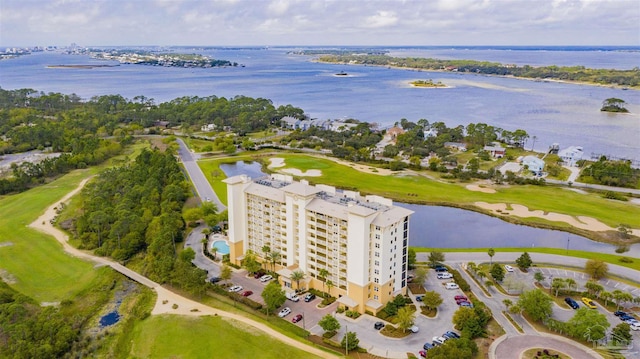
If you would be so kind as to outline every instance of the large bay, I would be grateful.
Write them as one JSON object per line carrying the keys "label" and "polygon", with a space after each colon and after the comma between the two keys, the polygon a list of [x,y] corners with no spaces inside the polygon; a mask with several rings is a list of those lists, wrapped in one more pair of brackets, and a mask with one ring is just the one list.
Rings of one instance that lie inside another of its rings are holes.
{"label": "large bay", "polygon": [[[241,95],[271,99],[275,105],[291,104],[302,108],[313,118],[353,118],[388,126],[404,118],[414,122],[424,117],[431,122],[442,121],[451,126],[473,122],[483,122],[509,130],[521,128],[537,138],[534,149],[542,151],[553,143],[560,143],[561,147],[573,145],[583,146],[587,154],[598,153],[640,160],[640,92],[606,87],[438,72],[423,72],[381,67],[335,65],[312,62],[311,57],[289,54],[286,48],[269,49],[215,49],[211,50],[177,49],[182,52],[197,52],[240,63],[246,67],[202,69],[171,68],[133,65],[88,69],[48,68],[46,65],[99,63],[86,56],[46,52],[0,61],[0,86],[5,89],[32,88],[47,92],[75,93],[86,99],[97,95],[120,94],[129,99],[142,94],[159,102],[182,96],[209,96],[230,97]],[[399,56],[418,55],[428,57],[477,59],[507,63],[543,65],[557,64],[628,69],[640,65],[640,51],[568,50],[564,51],[491,49],[393,48],[391,54]],[[612,96],[625,100],[631,113],[626,115],[599,112],[603,100]],[[415,79],[434,79],[452,87],[445,89],[411,88],[408,83]],[[350,76],[333,76],[340,71],[347,71]],[[530,138],[527,148],[535,145]]]}

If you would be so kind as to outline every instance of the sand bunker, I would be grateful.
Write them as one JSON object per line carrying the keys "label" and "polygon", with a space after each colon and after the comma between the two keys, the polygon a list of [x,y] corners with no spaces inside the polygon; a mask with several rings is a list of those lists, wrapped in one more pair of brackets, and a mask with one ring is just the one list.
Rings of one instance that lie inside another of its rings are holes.
{"label": "sand bunker", "polygon": [[[296,176],[305,177],[318,177],[322,175],[322,171],[315,169],[308,170],[304,172],[298,169],[292,168],[288,168],[286,169],[282,169],[279,171]],[[285,160],[282,158],[275,157],[270,159],[270,163],[268,167],[271,168],[279,168],[285,166]]]}
{"label": "sand bunker", "polygon": [[[541,210],[529,210],[526,206],[515,204],[511,205],[511,209],[507,209],[507,205],[503,203],[496,203],[492,204],[484,202],[476,202],[475,205],[481,208],[489,210],[498,215],[512,215],[523,218],[532,217],[545,219],[551,221],[567,223],[577,228],[598,232],[605,231],[617,231],[617,229],[610,227],[594,218],[582,216],[573,216],[550,212],[551,213],[546,213]],[[640,229],[633,229],[632,232],[635,235],[640,235]]]}
{"label": "sand bunker", "polygon": [[275,158],[270,158],[270,164],[267,166],[270,168],[275,168],[284,167],[285,165],[285,163],[284,158],[273,157]]}
{"label": "sand bunker", "polygon": [[473,191],[475,191],[485,193],[489,193],[491,194],[496,193],[495,189],[491,188],[481,187],[477,185],[468,185],[467,184],[466,189]]}

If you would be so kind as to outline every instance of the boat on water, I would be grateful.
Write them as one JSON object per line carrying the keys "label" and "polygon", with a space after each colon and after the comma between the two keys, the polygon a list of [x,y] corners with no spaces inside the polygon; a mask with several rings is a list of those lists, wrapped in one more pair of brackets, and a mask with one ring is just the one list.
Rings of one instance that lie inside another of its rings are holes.
{"label": "boat on water", "polygon": [[341,72],[335,74],[335,76],[346,76],[349,74],[343,71],[339,71]]}

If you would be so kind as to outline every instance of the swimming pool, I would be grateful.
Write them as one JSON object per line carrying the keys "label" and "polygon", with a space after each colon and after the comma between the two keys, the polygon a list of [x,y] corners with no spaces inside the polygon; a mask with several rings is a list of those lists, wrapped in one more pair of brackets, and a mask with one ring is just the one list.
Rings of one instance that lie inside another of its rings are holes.
{"label": "swimming pool", "polygon": [[212,243],[212,248],[214,247],[218,249],[217,253],[224,255],[229,254],[229,247],[226,241],[224,240],[217,240]]}

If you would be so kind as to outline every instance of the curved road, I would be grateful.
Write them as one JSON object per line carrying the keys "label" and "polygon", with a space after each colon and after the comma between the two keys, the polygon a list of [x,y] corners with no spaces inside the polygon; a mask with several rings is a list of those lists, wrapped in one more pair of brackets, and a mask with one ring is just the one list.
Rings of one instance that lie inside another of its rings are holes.
{"label": "curved road", "polygon": [[522,352],[532,348],[538,348],[555,350],[567,355],[571,358],[603,358],[594,351],[586,347],[577,347],[573,342],[562,340],[556,337],[541,336],[535,335],[519,335],[504,339],[498,343],[493,354],[493,358],[504,359],[519,359]]}

